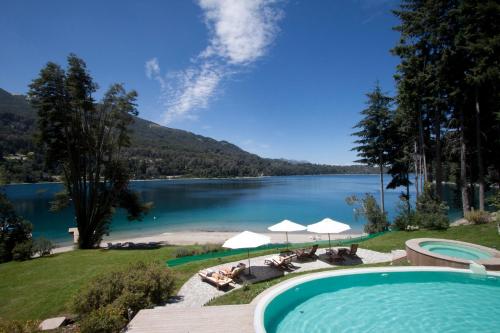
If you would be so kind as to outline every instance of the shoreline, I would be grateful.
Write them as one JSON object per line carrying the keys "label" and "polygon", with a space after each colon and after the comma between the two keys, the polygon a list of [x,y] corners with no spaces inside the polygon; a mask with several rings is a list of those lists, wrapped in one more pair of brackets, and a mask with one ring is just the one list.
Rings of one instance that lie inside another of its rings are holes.
{"label": "shoreline", "polygon": [[[164,178],[142,179],[133,179],[129,182],[137,182],[160,181],[190,180],[227,180],[250,179],[259,179],[275,177],[291,177],[304,176],[302,177],[311,176],[336,176],[340,175],[345,176],[354,176],[375,175],[379,175],[376,173],[337,173],[335,174],[306,174],[284,175],[274,175],[252,176],[230,177],[189,177],[175,176]],[[0,186],[23,185],[46,184],[64,184],[60,181],[42,181],[40,182],[14,182],[2,185]]]}
{"label": "shoreline", "polygon": [[[112,239],[105,239],[100,243],[100,248],[107,248],[107,244],[126,243],[126,242],[139,243],[159,242],[163,245],[171,245],[184,246],[188,245],[221,244],[231,237],[241,232],[220,231],[181,231],[177,232],[165,232],[160,234],[148,236]],[[289,243],[302,243],[328,240],[327,234],[302,233],[288,233],[288,237]],[[285,243],[285,232],[265,232],[261,234],[271,237],[271,243]],[[359,237],[365,235],[364,233],[355,233],[331,235],[331,240],[335,240]],[[57,247],[53,250],[53,254],[74,251],[74,245]]]}

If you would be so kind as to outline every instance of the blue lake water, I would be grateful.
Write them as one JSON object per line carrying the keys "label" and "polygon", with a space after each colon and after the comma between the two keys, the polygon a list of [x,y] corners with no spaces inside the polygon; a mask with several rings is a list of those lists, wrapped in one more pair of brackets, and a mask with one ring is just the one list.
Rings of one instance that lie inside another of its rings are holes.
{"label": "blue lake water", "polygon": [[[364,221],[355,219],[352,207],[346,204],[345,197],[352,195],[361,196],[365,193],[372,193],[379,199],[379,177],[375,175],[331,175],[323,176],[268,177],[243,179],[197,179],[142,181],[133,182],[131,187],[139,193],[144,201],[154,201],[154,209],[141,221],[128,222],[123,212],[118,211],[113,220],[111,228],[111,238],[119,238],[152,235],[164,232],[193,230],[202,231],[237,231],[250,230],[258,232],[265,231],[267,227],[284,219],[289,219],[302,224],[310,224],[328,217],[350,224],[354,231],[362,231]],[[72,208],[56,213],[49,212],[49,203],[55,193],[61,190],[62,184],[25,184],[5,186],[5,191],[19,213],[34,225],[34,237],[43,236],[59,243],[68,243],[73,239],[67,232],[68,228],[75,226]],[[394,215],[399,195],[403,189],[386,191],[386,208],[390,217]]]}

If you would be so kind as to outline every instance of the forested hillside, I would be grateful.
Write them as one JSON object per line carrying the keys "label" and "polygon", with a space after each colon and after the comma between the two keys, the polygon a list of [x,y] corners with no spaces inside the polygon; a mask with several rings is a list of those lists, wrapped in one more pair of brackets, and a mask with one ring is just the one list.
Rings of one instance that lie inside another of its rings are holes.
{"label": "forested hillside", "polygon": [[[273,175],[294,175],[352,173],[372,173],[374,169],[364,166],[334,166],[292,162],[281,159],[266,159],[247,152],[228,142],[213,139],[181,130],[168,128],[137,117],[132,127],[133,132],[132,145],[126,151],[124,156],[128,163],[135,179],[146,179],[176,176],[193,177],[227,177]],[[13,95],[0,88],[0,172],[8,182],[25,182],[48,181],[56,179],[59,174],[58,170],[45,170],[43,152],[36,144],[35,137],[37,114],[22,95]]]}

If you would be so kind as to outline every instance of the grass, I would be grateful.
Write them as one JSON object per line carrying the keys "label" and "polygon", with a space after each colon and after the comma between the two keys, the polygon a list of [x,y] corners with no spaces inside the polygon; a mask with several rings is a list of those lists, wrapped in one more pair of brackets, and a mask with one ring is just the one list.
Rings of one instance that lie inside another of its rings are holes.
{"label": "grass", "polygon": [[410,239],[417,238],[436,238],[451,239],[473,243],[493,248],[500,249],[500,237],[497,231],[496,225],[493,223],[478,225],[468,225],[452,227],[447,230],[423,230],[407,232],[405,231],[399,231],[391,232],[375,238],[363,242],[361,246],[366,249],[382,252],[388,252],[392,250],[405,248],[405,242]]}
{"label": "grass", "polygon": [[[22,262],[11,262],[0,265],[0,318],[24,320],[31,319],[44,319],[52,316],[71,313],[71,299],[87,281],[99,274],[111,271],[133,262],[142,261],[159,261],[163,263],[167,260],[175,257],[177,247],[170,246],[152,250],[80,250]],[[422,237],[435,237],[462,240],[500,249],[500,240],[494,224],[455,227],[445,231],[392,232],[364,242],[361,246],[368,249],[384,252],[404,247],[404,242],[408,239]],[[247,254],[238,255],[199,261],[177,266],[171,269],[176,275],[176,285],[177,289],[188,279],[200,269],[210,267],[218,264],[245,259]],[[254,296],[272,284],[278,283],[288,277],[283,277],[274,280],[253,285],[246,290],[241,289],[210,303],[221,302],[231,302],[232,297],[243,300],[253,299]],[[261,256],[276,250],[254,252],[250,256]],[[201,247],[191,246],[192,249]]]}

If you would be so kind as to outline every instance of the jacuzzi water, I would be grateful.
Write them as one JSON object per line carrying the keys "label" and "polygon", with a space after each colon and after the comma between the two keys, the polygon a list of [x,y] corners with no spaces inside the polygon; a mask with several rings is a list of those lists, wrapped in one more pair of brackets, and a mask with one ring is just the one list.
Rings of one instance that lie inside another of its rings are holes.
{"label": "jacuzzi water", "polygon": [[451,257],[463,259],[468,260],[474,260],[490,258],[493,256],[489,253],[476,248],[451,242],[437,241],[426,241],[419,244],[422,248],[428,251],[439,254],[444,255]]}
{"label": "jacuzzi water", "polygon": [[500,278],[491,276],[479,276],[466,273],[426,271],[412,272],[367,273],[321,278],[305,282],[286,290],[273,298],[264,311],[264,327],[268,333],[279,332],[287,333],[320,332],[423,332],[500,332]]}

